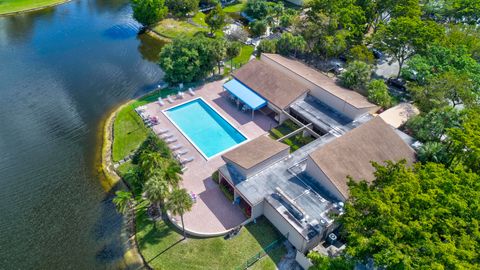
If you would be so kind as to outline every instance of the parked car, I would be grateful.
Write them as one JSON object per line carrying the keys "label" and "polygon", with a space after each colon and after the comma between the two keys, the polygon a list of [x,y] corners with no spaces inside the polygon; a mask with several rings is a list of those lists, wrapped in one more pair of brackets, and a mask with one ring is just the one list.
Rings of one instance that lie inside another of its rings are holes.
{"label": "parked car", "polygon": [[399,78],[390,78],[387,80],[387,84],[398,89],[402,91],[406,91],[406,86],[405,88],[406,83],[405,81]]}
{"label": "parked car", "polygon": [[383,57],[383,53],[379,50],[374,48],[372,49],[372,53],[376,60],[377,59],[381,59]]}
{"label": "parked car", "polygon": [[328,65],[327,72],[332,72],[337,75],[344,71],[344,63],[338,60],[332,60],[328,62]]}

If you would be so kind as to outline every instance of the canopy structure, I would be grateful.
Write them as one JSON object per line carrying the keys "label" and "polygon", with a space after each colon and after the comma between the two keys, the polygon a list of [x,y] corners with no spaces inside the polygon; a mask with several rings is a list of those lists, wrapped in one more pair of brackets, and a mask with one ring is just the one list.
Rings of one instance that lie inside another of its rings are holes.
{"label": "canopy structure", "polygon": [[247,105],[253,111],[261,108],[267,105],[267,101],[256,93],[247,87],[239,81],[235,79],[233,79],[224,84],[224,88],[234,96]]}

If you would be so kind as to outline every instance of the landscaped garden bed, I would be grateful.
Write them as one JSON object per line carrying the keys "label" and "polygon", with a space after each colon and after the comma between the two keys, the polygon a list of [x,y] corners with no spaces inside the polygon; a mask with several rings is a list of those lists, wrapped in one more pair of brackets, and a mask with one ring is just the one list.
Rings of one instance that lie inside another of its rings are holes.
{"label": "landscaped garden bed", "polygon": [[[277,127],[270,130],[270,136],[275,139],[278,139],[283,137],[300,128],[300,127],[290,120],[286,120],[286,121]],[[303,146],[313,141],[314,139],[313,137],[309,136],[304,137],[301,131],[301,133],[295,135],[289,138],[284,139],[282,142],[290,146],[290,151],[293,152],[297,150]]]}

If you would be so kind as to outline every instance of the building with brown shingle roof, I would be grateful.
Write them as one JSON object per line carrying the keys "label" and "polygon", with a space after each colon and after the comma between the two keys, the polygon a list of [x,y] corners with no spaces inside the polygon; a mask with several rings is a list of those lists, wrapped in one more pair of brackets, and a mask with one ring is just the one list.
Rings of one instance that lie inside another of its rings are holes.
{"label": "building with brown shingle roof", "polygon": [[362,180],[371,181],[374,179],[372,161],[382,164],[385,160],[398,161],[404,159],[411,165],[415,160],[415,153],[413,149],[402,140],[392,127],[379,117],[375,118],[345,134],[313,152],[309,155],[307,163],[307,172],[321,184],[326,187],[335,197],[342,201],[347,199],[349,195],[347,181],[349,176],[356,180]]}

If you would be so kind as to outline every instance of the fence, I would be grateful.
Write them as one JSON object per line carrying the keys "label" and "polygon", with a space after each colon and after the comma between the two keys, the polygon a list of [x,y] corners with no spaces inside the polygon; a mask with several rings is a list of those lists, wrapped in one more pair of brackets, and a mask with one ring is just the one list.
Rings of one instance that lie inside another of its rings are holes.
{"label": "fence", "polygon": [[284,237],[283,237],[276,240],[271,243],[266,247],[262,249],[263,250],[259,252],[246,261],[241,265],[236,268],[236,270],[244,270],[251,266],[266,255],[271,250],[275,249],[280,244],[282,244],[285,239]]}

